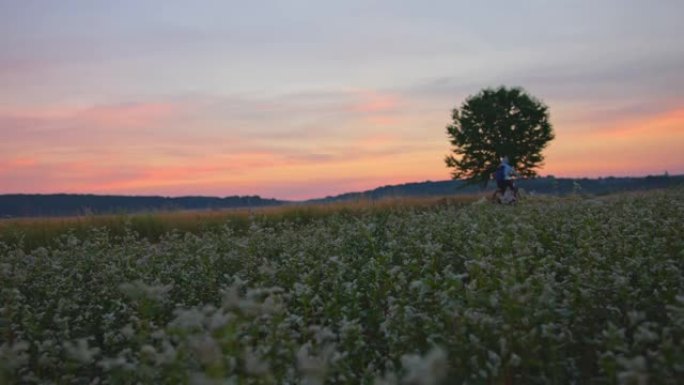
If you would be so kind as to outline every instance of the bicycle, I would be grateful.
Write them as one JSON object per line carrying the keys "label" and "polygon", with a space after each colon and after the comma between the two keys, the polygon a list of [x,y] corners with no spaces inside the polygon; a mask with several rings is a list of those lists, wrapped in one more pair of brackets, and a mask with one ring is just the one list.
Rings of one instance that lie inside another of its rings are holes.
{"label": "bicycle", "polygon": [[496,204],[509,205],[514,205],[519,201],[521,197],[521,193],[519,189],[513,185],[513,188],[506,187],[503,192],[499,187],[495,190],[491,197],[491,201]]}

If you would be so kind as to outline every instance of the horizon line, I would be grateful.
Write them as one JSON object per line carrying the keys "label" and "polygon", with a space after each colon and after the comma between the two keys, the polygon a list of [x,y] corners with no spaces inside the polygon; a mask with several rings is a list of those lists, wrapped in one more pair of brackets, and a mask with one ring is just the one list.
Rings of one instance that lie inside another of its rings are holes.
{"label": "horizon line", "polygon": [[[364,193],[382,188],[407,185],[412,184],[448,182],[456,181],[467,182],[467,179],[450,179],[438,180],[426,179],[426,180],[385,185],[381,185],[365,190],[341,192],[333,195],[304,199],[282,199],[274,197],[265,197],[258,194],[240,195],[236,194],[230,195],[167,195],[160,194],[154,195],[121,194],[101,193],[79,192],[56,192],[42,193],[20,192],[1,192],[0,196],[21,195],[47,196],[62,195],[76,195],[106,197],[135,197],[139,198],[146,197],[179,199],[177,198],[214,198],[218,199],[233,198],[258,198],[262,200],[273,200],[281,202],[304,202],[325,199],[350,194]],[[612,175],[602,176],[556,176],[552,174],[545,175],[529,178],[521,178],[521,180],[542,179],[552,178],[557,179],[574,179],[597,180],[613,178],[614,179],[634,179],[652,177],[684,177],[684,172],[672,174],[667,171],[660,174],[645,174],[625,176],[616,176]]]}

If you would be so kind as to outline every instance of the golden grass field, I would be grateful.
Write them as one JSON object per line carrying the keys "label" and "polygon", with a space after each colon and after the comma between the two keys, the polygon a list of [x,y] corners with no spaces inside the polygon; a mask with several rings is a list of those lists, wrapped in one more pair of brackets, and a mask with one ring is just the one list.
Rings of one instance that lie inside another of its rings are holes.
{"label": "golden grass field", "polygon": [[361,213],[409,208],[424,208],[434,206],[468,204],[482,199],[486,194],[478,195],[459,195],[435,197],[414,197],[386,198],[378,200],[362,199],[350,201],[329,203],[297,203],[273,207],[224,209],[220,210],[191,210],[148,212],[128,214],[114,214],[59,217],[18,218],[0,220],[0,241],[12,245],[20,245],[25,251],[42,246],[49,246],[62,236],[69,233],[79,236],[84,235],[96,228],[106,228],[112,236],[120,236],[130,230],[141,237],[154,241],[169,232],[175,230],[182,232],[197,233],[219,229],[227,225],[238,231],[246,229],[253,217],[271,223],[287,220],[296,223],[306,223],[314,219],[337,214],[357,215]]}

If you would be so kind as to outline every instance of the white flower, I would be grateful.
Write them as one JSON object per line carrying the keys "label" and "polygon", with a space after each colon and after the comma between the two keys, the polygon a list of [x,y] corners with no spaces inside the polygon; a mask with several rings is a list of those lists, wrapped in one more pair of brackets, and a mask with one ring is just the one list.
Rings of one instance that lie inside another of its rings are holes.
{"label": "white flower", "polygon": [[438,383],[446,376],[448,369],[448,363],[446,353],[443,349],[436,347],[422,357],[415,355],[405,355],[401,357],[402,365],[407,372],[400,383],[408,385],[433,385]]}
{"label": "white flower", "polygon": [[0,263],[0,274],[1,272],[3,276],[9,277],[13,274],[11,274],[12,270],[12,265],[8,263]]}
{"label": "white flower", "polygon": [[247,348],[244,353],[245,363],[245,369],[247,373],[258,376],[263,375],[268,373],[270,369],[268,362],[264,361],[261,357],[259,357],[253,349]]}
{"label": "white flower", "polygon": [[631,359],[625,358],[618,358],[618,363],[625,369],[618,374],[618,380],[620,384],[631,385],[646,385],[648,382],[648,376],[646,372],[646,359],[642,356],[637,356]]}
{"label": "white flower", "polygon": [[222,328],[230,322],[234,317],[233,313],[227,313],[220,310],[216,310],[207,320],[207,327],[209,331],[214,331],[218,330]]}
{"label": "white flower", "polygon": [[651,330],[650,329],[647,324],[641,324],[637,329],[634,335],[634,342],[639,343],[647,344],[659,340],[659,335]]}
{"label": "white flower", "polygon": [[68,356],[78,362],[85,364],[91,363],[94,359],[95,356],[99,354],[100,350],[99,348],[95,347],[90,348],[86,338],[82,338],[77,340],[75,345],[71,341],[66,341],[63,346]]}
{"label": "white flower", "polygon": [[208,335],[203,335],[201,336],[194,336],[190,338],[189,343],[190,348],[194,351],[202,364],[209,365],[216,363],[222,358],[221,348],[214,338]]}
{"label": "white flower", "polygon": [[376,385],[396,385],[399,383],[396,374],[395,374],[391,372],[390,373],[386,373],[383,377],[376,377],[374,380],[373,384]]}
{"label": "white flower", "polygon": [[174,362],[176,358],[177,354],[176,353],[176,349],[167,341],[162,341],[162,350],[155,355],[156,362],[157,365],[169,364]]}
{"label": "white flower", "polygon": [[30,346],[28,342],[24,341],[15,341],[12,345],[6,342],[0,345],[0,368],[15,369],[19,368],[28,364],[29,357],[28,350]]}
{"label": "white flower", "polygon": [[323,383],[328,369],[328,364],[335,351],[334,345],[328,345],[324,347],[320,354],[314,356],[310,355],[311,343],[309,342],[301,346],[296,355],[297,359],[297,366],[306,383],[311,385]]}
{"label": "white flower", "polygon": [[519,366],[522,360],[521,359],[517,354],[513,353],[510,357],[509,361],[509,365],[513,367],[515,367]]}
{"label": "white flower", "polygon": [[128,297],[135,300],[142,299],[150,299],[159,302],[163,302],[167,300],[169,292],[173,288],[173,284],[165,285],[148,285],[139,280],[135,280],[135,281],[123,283],[119,285],[119,290]]}
{"label": "white flower", "polygon": [[205,317],[203,313],[195,308],[188,309],[175,309],[173,313],[177,316],[169,323],[169,326],[186,330],[195,329],[201,329],[203,325],[204,317]]}
{"label": "white flower", "polygon": [[157,353],[154,347],[148,344],[146,344],[141,347],[140,351],[140,355],[144,357],[146,357],[152,359],[156,358]]}
{"label": "white flower", "polygon": [[122,356],[118,356],[114,358],[104,358],[97,362],[97,366],[103,368],[103,370],[107,371],[111,370],[115,368],[122,367],[126,366],[127,362],[126,358]]}
{"label": "white flower", "polygon": [[194,372],[190,374],[189,381],[190,385],[235,385],[237,382],[234,377],[224,378],[212,378],[208,376],[202,372]]}
{"label": "white flower", "polygon": [[126,324],[120,331],[123,336],[128,339],[135,335],[135,331],[130,323],[128,324]]}

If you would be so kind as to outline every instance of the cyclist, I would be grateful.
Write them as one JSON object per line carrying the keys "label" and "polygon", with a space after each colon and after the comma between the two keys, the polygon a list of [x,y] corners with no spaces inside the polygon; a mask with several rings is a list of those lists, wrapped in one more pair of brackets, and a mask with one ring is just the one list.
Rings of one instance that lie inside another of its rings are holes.
{"label": "cyclist", "polygon": [[518,175],[514,168],[510,165],[508,157],[505,156],[501,158],[501,163],[497,168],[495,174],[495,178],[498,188],[495,194],[500,193],[500,197],[504,197],[508,188],[510,188],[513,193],[516,199],[518,194],[518,189],[514,183],[514,177]]}

